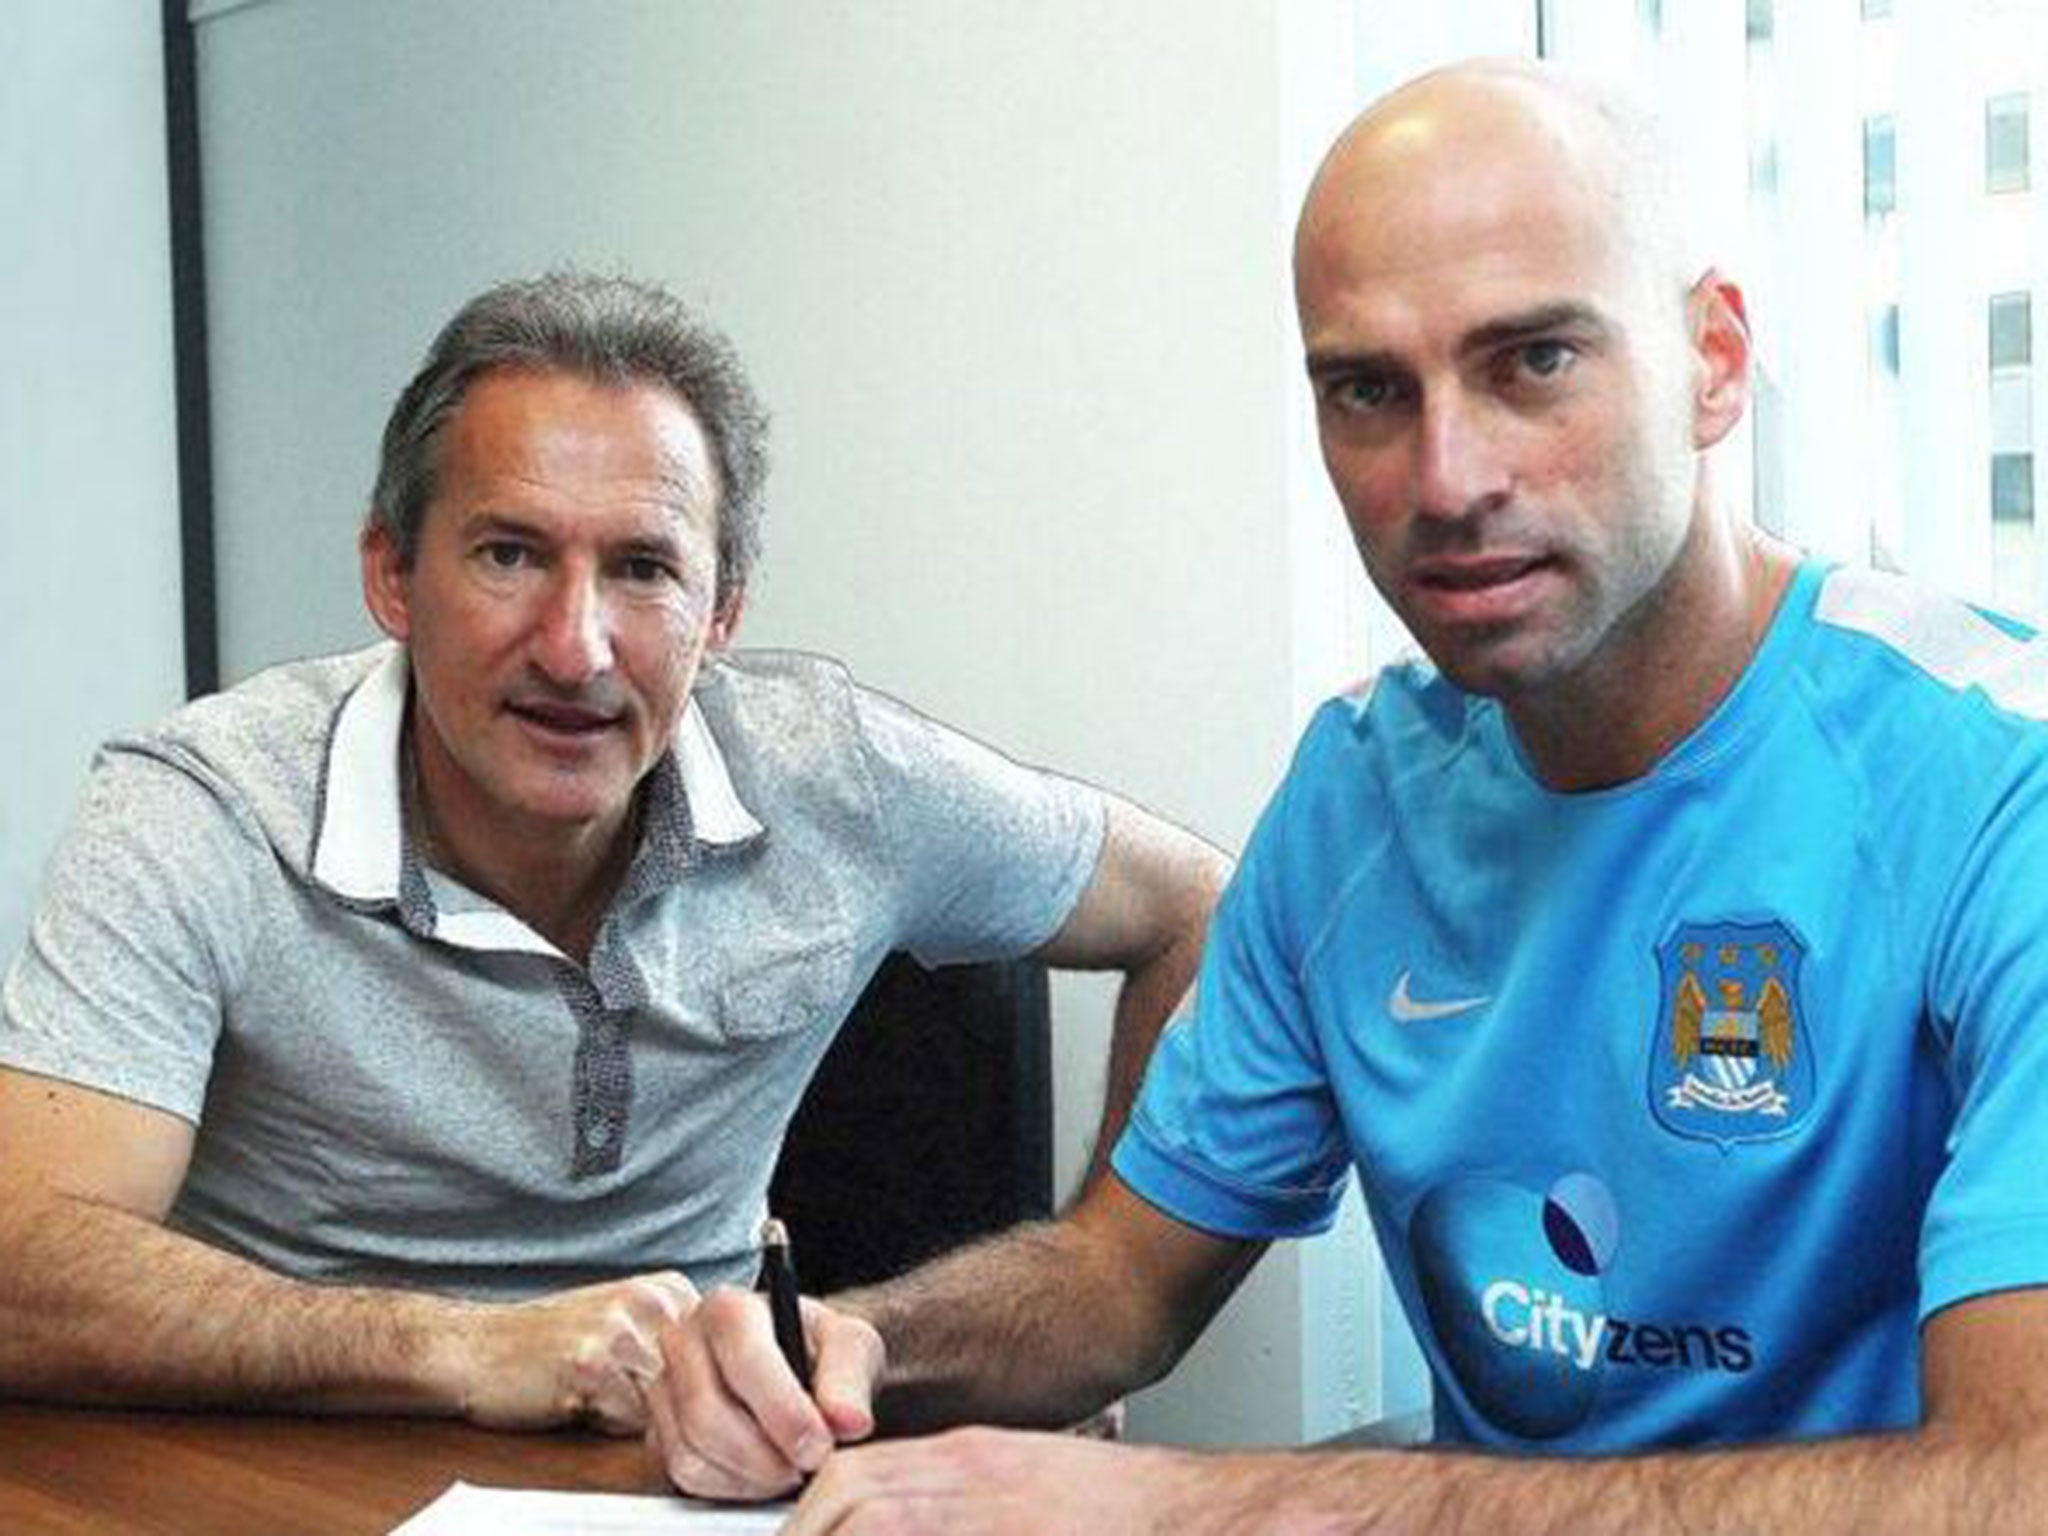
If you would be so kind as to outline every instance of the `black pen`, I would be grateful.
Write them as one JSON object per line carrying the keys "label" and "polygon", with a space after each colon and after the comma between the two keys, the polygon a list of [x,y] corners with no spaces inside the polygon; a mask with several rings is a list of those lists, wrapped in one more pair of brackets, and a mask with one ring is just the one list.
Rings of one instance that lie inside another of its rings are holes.
{"label": "black pen", "polygon": [[812,1370],[801,1318],[798,1282],[791,1254],[788,1232],[781,1221],[771,1217],[764,1222],[761,1233],[762,1248],[761,1281],[768,1295],[774,1334],[780,1351],[806,1393],[812,1389]]}

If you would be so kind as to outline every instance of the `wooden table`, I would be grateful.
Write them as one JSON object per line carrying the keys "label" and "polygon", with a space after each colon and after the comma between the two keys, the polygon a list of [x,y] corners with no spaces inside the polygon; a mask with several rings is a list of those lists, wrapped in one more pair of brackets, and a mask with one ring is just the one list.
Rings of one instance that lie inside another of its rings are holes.
{"label": "wooden table", "polygon": [[506,1486],[645,1493],[667,1486],[640,1443],[588,1434],[513,1435],[491,1433],[448,1422],[73,1410],[0,1403],[0,1531],[10,1536],[133,1536],[149,1533],[282,1536],[381,1536],[457,1479]]}

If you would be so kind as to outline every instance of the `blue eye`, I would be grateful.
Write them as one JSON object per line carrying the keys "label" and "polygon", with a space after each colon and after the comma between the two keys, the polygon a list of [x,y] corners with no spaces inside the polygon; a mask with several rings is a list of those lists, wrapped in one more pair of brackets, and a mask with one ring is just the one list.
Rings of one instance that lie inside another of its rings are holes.
{"label": "blue eye", "polygon": [[1567,343],[1552,339],[1542,339],[1526,343],[1517,349],[1517,361],[1523,370],[1534,377],[1546,379],[1557,377],[1569,369],[1576,360],[1576,350]]}
{"label": "blue eye", "polygon": [[1381,374],[1352,374],[1335,378],[1330,383],[1325,397],[1338,409],[1350,413],[1367,414],[1385,410],[1397,402],[1398,390],[1395,381]]}

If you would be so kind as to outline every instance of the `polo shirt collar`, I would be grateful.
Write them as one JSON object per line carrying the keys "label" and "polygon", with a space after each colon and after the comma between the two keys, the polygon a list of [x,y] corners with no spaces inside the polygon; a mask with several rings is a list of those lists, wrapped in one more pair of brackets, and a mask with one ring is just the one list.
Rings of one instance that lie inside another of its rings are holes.
{"label": "polo shirt collar", "polygon": [[[312,878],[348,901],[379,905],[399,902],[406,861],[400,751],[408,695],[409,669],[405,647],[393,644],[343,701],[334,718],[323,768],[311,871]],[[746,843],[765,831],[738,795],[723,754],[694,696],[680,720],[670,753],[686,806],[690,840],[699,847],[722,848]]]}
{"label": "polo shirt collar", "polygon": [[695,696],[689,701],[677,729],[672,748],[690,818],[692,836],[699,845],[728,847],[752,841],[766,830],[739,798],[722,751]]}

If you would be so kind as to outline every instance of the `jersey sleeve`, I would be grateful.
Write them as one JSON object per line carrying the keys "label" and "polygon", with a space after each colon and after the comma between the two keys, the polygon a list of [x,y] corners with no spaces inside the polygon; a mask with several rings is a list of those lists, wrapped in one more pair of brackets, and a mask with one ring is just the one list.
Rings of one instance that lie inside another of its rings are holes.
{"label": "jersey sleeve", "polygon": [[1021,956],[1054,937],[1091,881],[1102,849],[1107,811],[1102,792],[1075,780],[1024,765],[885,696],[857,689],[856,704],[898,897],[902,944],[927,966]]}
{"label": "jersey sleeve", "polygon": [[1128,1128],[1114,1151],[1113,1165],[1122,1181],[1149,1203],[1192,1226],[1223,1235],[1259,1239],[1304,1236],[1332,1224],[1348,1173],[1349,1155],[1298,967],[1307,916],[1318,903],[1310,872],[1319,863],[1295,808],[1316,757],[1312,738],[1258,826],[1212,923],[1193,1005],[1161,1036]]}
{"label": "jersey sleeve", "polygon": [[107,1092],[198,1122],[228,993],[247,950],[253,887],[252,861],[266,854],[212,790],[175,766],[141,753],[110,749],[94,767],[75,818],[53,854],[24,947],[0,988],[0,1064]]}
{"label": "jersey sleeve", "polygon": [[1966,852],[1942,917],[1931,973],[1929,1007],[1938,1031],[1946,1036],[1956,1106],[1944,1166],[1931,1197],[1921,1239],[1921,1315],[1993,1291],[2048,1283],[2048,1191],[2040,1172],[2048,1163],[2048,756],[2038,732],[1994,793],[1993,808]]}

